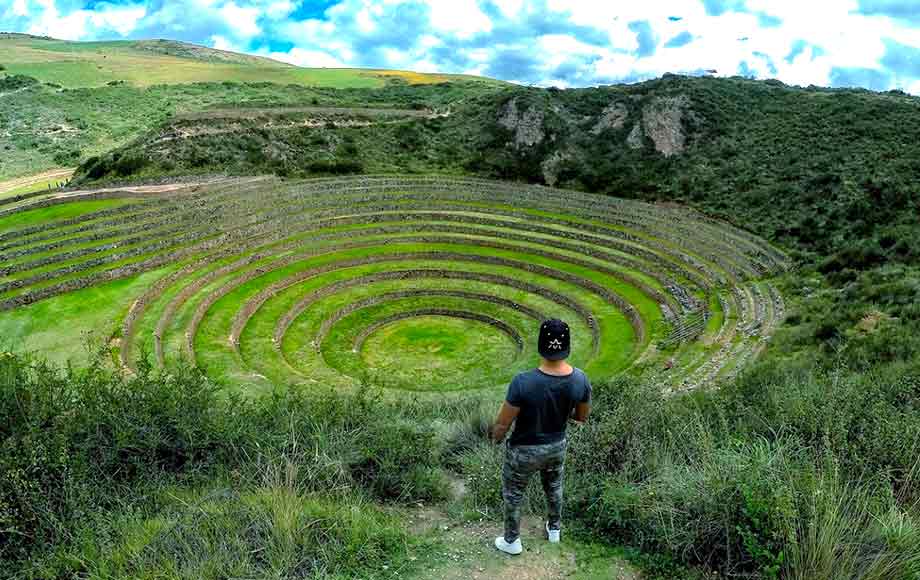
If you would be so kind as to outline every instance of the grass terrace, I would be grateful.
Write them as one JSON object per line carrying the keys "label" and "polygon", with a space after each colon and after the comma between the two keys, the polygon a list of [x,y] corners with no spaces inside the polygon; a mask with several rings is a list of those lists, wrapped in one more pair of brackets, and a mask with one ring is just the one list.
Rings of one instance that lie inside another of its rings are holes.
{"label": "grass terrace", "polygon": [[[696,389],[737,373],[761,348],[782,316],[782,298],[769,279],[787,269],[785,255],[750,234],[677,208],[540,187],[452,177],[363,176],[290,181],[273,179],[225,181],[193,190],[130,198],[109,192],[80,198],[42,200],[40,209],[14,208],[0,218],[0,255],[4,264],[0,288],[0,330],[29,349],[60,345],[92,331],[126,370],[136,369],[140,358],[157,367],[183,360],[198,364],[215,380],[252,394],[294,384],[331,386],[348,391],[371,383],[391,394],[433,397],[476,391],[498,396],[510,377],[536,360],[532,338],[542,318],[555,315],[570,321],[576,335],[572,360],[602,381],[624,372],[649,373],[664,380],[667,389]],[[71,357],[77,349],[64,347],[58,357]],[[97,311],[79,306],[102,302],[106,305]],[[416,360],[408,371],[395,360]]]}

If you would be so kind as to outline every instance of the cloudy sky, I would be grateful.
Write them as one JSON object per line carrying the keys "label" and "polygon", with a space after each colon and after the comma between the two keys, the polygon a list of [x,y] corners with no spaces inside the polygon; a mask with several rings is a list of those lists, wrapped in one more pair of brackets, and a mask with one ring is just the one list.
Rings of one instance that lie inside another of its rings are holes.
{"label": "cloudy sky", "polygon": [[264,55],[304,66],[376,67],[477,74],[523,83],[566,87],[639,81],[669,72],[696,74],[716,70],[716,74],[774,78],[796,85],[859,86],[876,90],[900,89],[920,95],[920,0],[189,0],[0,0],[0,29],[78,40],[161,38],[179,39],[214,47]]}

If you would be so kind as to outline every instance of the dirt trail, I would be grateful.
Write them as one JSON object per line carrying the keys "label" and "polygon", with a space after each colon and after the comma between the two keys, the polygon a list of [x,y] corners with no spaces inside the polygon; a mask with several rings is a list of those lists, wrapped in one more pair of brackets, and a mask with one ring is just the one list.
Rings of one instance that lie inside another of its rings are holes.
{"label": "dirt trail", "polygon": [[429,556],[430,563],[416,575],[409,577],[454,580],[587,580],[596,578],[610,580],[638,580],[642,577],[630,563],[615,555],[598,556],[597,550],[568,539],[557,545],[549,544],[545,537],[542,520],[535,517],[525,517],[522,522],[522,537],[524,552],[519,556],[509,556],[498,552],[493,546],[493,541],[501,532],[501,524],[493,521],[461,522],[435,510],[421,509],[412,518],[412,531],[417,534],[438,539],[440,548]]}
{"label": "dirt trail", "polygon": [[244,184],[268,179],[267,175],[243,178],[215,178],[191,181],[151,185],[143,185],[110,187],[65,191],[50,197],[51,198],[67,198],[110,192],[121,192],[141,194],[147,194],[166,193],[207,186],[235,183]]}
{"label": "dirt trail", "polygon": [[564,536],[561,544],[551,544],[546,541],[542,518],[525,515],[520,529],[525,552],[517,557],[500,553],[493,546],[494,539],[502,532],[502,523],[491,518],[465,522],[453,513],[462,513],[464,487],[459,480],[451,482],[455,497],[446,505],[434,507],[420,506],[409,512],[410,530],[419,537],[433,539],[438,547],[426,556],[418,571],[405,575],[393,576],[423,579],[470,580],[640,580],[642,576],[631,564],[610,550],[587,545]]}
{"label": "dirt trail", "polygon": [[0,217],[6,214],[24,209],[31,205],[52,200],[69,200],[78,201],[82,198],[101,193],[121,193],[143,195],[150,195],[164,193],[172,193],[197,189],[204,186],[224,185],[231,183],[243,184],[270,179],[269,175],[243,178],[237,177],[225,177],[166,184],[107,187],[92,189],[68,190],[57,190],[45,195],[38,196],[4,207]]}
{"label": "dirt trail", "polygon": [[4,194],[11,191],[46,181],[55,180],[66,181],[72,176],[75,170],[74,168],[62,168],[46,171],[41,173],[23,177],[16,178],[4,181],[0,181],[0,198]]}

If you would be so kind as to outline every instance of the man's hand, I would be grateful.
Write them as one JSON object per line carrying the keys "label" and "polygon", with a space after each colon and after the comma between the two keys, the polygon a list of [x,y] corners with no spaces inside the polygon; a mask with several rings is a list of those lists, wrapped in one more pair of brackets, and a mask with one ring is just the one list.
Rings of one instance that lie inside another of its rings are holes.
{"label": "man's hand", "polygon": [[506,401],[502,406],[495,422],[491,429],[491,437],[494,443],[501,443],[504,439],[513,422],[521,409],[513,406]]}
{"label": "man's hand", "polygon": [[573,413],[572,419],[576,422],[580,424],[584,424],[587,419],[591,409],[590,403],[577,403]]}

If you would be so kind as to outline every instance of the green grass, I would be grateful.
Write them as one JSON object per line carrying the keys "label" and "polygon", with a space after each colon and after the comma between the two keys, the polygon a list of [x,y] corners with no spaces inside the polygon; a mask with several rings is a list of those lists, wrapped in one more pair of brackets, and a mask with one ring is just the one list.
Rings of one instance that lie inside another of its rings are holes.
{"label": "green grass", "polygon": [[59,170],[61,171],[44,172],[29,178],[8,181],[4,183],[0,183],[0,200],[25,194],[46,191],[59,185],[67,183],[73,170]]}
{"label": "green grass", "polygon": [[66,219],[81,216],[92,212],[120,207],[136,201],[128,198],[102,200],[65,203],[32,210],[27,210],[0,217],[0,233],[3,233],[49,221]]}
{"label": "green grass", "polygon": [[392,82],[423,84],[475,78],[462,75],[430,74],[385,70],[359,69],[306,69],[264,58],[225,52],[179,42],[135,41],[74,42],[19,36],[0,36],[0,61],[10,74],[21,74],[66,87],[93,87],[120,81],[139,86],[204,82],[266,82],[317,87],[352,88],[378,88]]}
{"label": "green grass", "polygon": [[[227,351],[226,341],[232,317],[241,303],[267,285],[305,269],[325,263],[333,263],[351,257],[390,253],[397,249],[394,245],[341,251],[333,255],[313,258],[273,271],[243,285],[219,300],[208,312],[196,337],[197,350],[201,353],[199,362],[217,376],[223,376],[233,382],[251,378],[251,372],[229,372],[239,364]],[[578,301],[585,301],[598,318],[603,342],[611,350],[602,350],[601,355],[591,361],[591,365],[606,374],[621,370],[635,354],[635,348],[632,329],[619,311],[596,297],[586,295],[571,284],[523,273],[510,268],[484,265],[473,262],[397,262],[366,267],[367,271],[429,267],[500,273],[509,277],[528,280],[539,280],[540,285],[559,290],[570,295],[581,293]],[[398,248],[401,252],[442,249],[467,252],[476,255],[498,255],[485,248],[405,244]],[[338,272],[331,276],[327,275],[310,279],[307,283],[299,285],[300,292],[306,292],[309,287],[322,287],[330,278],[348,276],[349,272]],[[613,285],[618,282],[586,270],[580,274],[595,277],[599,283]],[[298,326],[291,329],[299,336],[310,336],[309,332]],[[300,356],[292,355],[292,360],[310,360],[303,351]],[[305,374],[317,380],[313,365]],[[563,270],[572,266],[556,262],[555,266]],[[320,315],[321,310],[316,310],[314,319]],[[655,312],[648,315],[660,317],[660,313]],[[534,255],[533,261],[540,261]]]}
{"label": "green grass", "polygon": [[[596,376],[609,378],[625,370],[642,355],[636,371],[645,372],[672,356],[681,371],[691,371],[719,349],[692,341],[664,353],[650,347],[670,330],[653,293],[669,294],[662,280],[617,262],[635,263],[652,272],[663,258],[677,265],[679,245],[656,238],[654,219],[641,234],[614,213],[610,223],[586,219],[585,200],[579,199],[569,214],[558,211],[562,200],[530,201],[520,207],[507,203],[507,194],[468,200],[447,192],[443,210],[436,196],[416,203],[406,197],[418,195],[411,189],[367,196],[349,191],[341,198],[334,187],[325,193],[305,195],[299,184],[272,183],[239,191],[218,187],[211,203],[221,222],[199,226],[212,236],[252,223],[263,223],[280,230],[260,233],[234,254],[222,257],[165,289],[140,318],[125,356],[134,357],[151,346],[153,329],[163,326],[162,349],[170,362],[186,357],[192,321],[209,295],[228,284],[231,291],[206,307],[192,339],[197,362],[223,384],[250,395],[295,383],[352,388],[364,382],[402,388],[415,384],[434,392],[500,388],[515,373],[537,360],[529,339],[536,331],[535,322],[501,305],[475,304],[474,310],[508,322],[524,340],[525,350],[518,358],[487,367],[480,361],[504,359],[504,351],[444,355],[443,364],[411,364],[406,373],[373,357],[388,350],[380,328],[365,342],[363,352],[353,352],[353,343],[363,328],[400,312],[453,304],[452,310],[463,311],[471,306],[456,297],[417,297],[372,304],[341,318],[337,314],[354,301],[405,288],[470,287],[569,319],[578,333],[572,361]],[[83,251],[119,241],[120,246],[11,274],[13,280],[106,258],[109,262],[5,292],[7,299],[186,249],[196,243],[173,240],[168,225],[144,233],[145,241],[126,245],[124,235],[111,235],[135,220],[172,223],[187,210],[172,201],[168,214],[153,217],[143,210],[86,222],[101,239],[76,243],[11,260],[14,266],[74,251]],[[356,276],[419,268],[498,275],[575,299],[584,315],[550,304],[536,292],[465,280],[422,280],[375,282],[364,288],[352,287],[312,302],[276,345],[272,340],[277,322],[303,295]],[[168,318],[162,316],[183,285],[256,251],[263,257],[208,283],[182,302]],[[53,225],[74,214],[81,201],[36,211],[34,223],[47,223],[55,241],[77,235],[69,225],[58,236]],[[578,233],[580,225],[592,226],[591,237],[615,243],[616,250],[594,256],[595,248],[588,240],[567,240],[557,248],[553,232]],[[602,297],[605,291],[616,294],[636,311],[645,330],[642,340],[612,299]],[[253,313],[240,320],[239,310],[269,285],[286,284]],[[159,240],[170,241],[169,247],[115,260],[116,255]],[[633,257],[621,247],[645,248],[646,242],[655,247],[655,257]],[[597,326],[598,349],[591,350],[591,331],[581,318],[590,314]],[[336,268],[292,284],[288,280],[312,268]],[[340,269],[342,260],[383,260]],[[715,331],[720,314],[716,308],[706,339]],[[120,323],[112,321],[106,337],[119,335]],[[249,272],[259,275],[241,285],[236,280]],[[486,352],[496,344],[492,338],[481,336]],[[329,216],[344,217],[342,225],[327,225]],[[424,255],[429,252],[447,253],[446,261]],[[138,294],[122,301],[122,313]],[[385,328],[401,328],[412,323],[403,321]],[[267,211],[280,214],[280,222],[268,217]],[[489,261],[508,260],[513,265],[493,264]],[[408,259],[408,253],[421,253],[420,259]],[[667,298],[673,309],[679,307],[673,297]],[[309,344],[321,332],[321,344]],[[530,225],[547,230],[531,233]],[[182,263],[199,260],[191,254]],[[315,230],[314,219],[325,225]],[[565,281],[567,275],[583,283]],[[334,315],[335,324],[323,326]]]}
{"label": "green grass", "polygon": [[508,372],[517,355],[517,347],[505,334],[485,323],[442,316],[427,316],[391,323],[379,329],[366,340],[360,354],[369,376],[390,385],[399,385],[406,389],[431,390],[447,390],[476,381],[485,382],[494,369],[499,368],[504,371],[496,382],[509,379]]}
{"label": "green grass", "polygon": [[79,364],[84,363],[92,353],[90,348],[106,342],[116,331],[132,299],[158,278],[168,272],[168,267],[139,275],[80,290],[10,311],[0,312],[0,335],[6,346],[39,353],[49,360],[62,363],[71,360]]}

